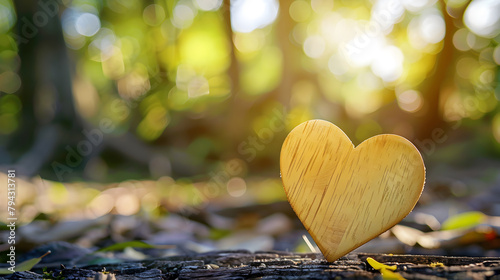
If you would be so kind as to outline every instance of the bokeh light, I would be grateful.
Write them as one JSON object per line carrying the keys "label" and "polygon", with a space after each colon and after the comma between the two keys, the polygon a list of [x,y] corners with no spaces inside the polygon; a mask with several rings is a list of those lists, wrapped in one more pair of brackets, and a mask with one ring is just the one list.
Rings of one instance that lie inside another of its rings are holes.
{"label": "bokeh light", "polygon": [[196,0],[195,2],[199,8],[200,9],[204,11],[215,11],[220,8],[223,2],[223,0]]}
{"label": "bokeh light", "polygon": [[131,215],[135,214],[139,211],[140,207],[139,202],[137,196],[131,193],[123,193],[117,197],[116,200],[115,204],[115,208],[118,214],[123,215]]}
{"label": "bokeh light", "polygon": [[311,8],[310,4],[306,1],[302,0],[298,0],[293,2],[292,2],[289,9],[290,16],[294,21],[299,22],[303,22],[307,20],[311,15]]}
{"label": "bokeh light", "polygon": [[196,9],[192,5],[191,1],[179,1],[176,5],[173,11],[173,13],[172,24],[177,27],[183,29],[183,28],[187,28],[191,25],[196,14],[197,9]]}
{"label": "bokeh light", "polygon": [[14,26],[16,19],[14,11],[13,13],[13,8],[9,0],[0,0],[0,34],[6,32]]}
{"label": "bokeh light", "polygon": [[453,43],[455,48],[461,51],[466,51],[470,50],[470,47],[467,42],[467,39],[469,32],[467,28],[462,28],[458,30],[457,30],[454,35],[453,38]]}
{"label": "bokeh light", "polygon": [[496,46],[494,50],[493,55],[494,62],[498,65],[500,65],[500,45]]}
{"label": "bokeh light", "polygon": [[422,97],[420,93],[420,92],[413,90],[407,90],[400,93],[397,93],[397,99],[399,107],[403,110],[409,112],[413,113],[418,111],[422,107],[423,103]]}
{"label": "bokeh light", "polygon": [[10,71],[6,71],[0,74],[0,92],[9,93],[7,94],[12,94],[19,90],[21,86],[21,80],[18,74],[14,72]]}
{"label": "bokeh light", "polygon": [[318,58],[322,56],[325,50],[326,45],[324,40],[321,36],[317,35],[313,35],[313,36],[308,37],[305,41],[303,45],[304,51],[306,55],[312,58]]}
{"label": "bokeh light", "polygon": [[76,18],[75,23],[75,30],[80,34],[87,37],[90,37],[96,34],[99,30],[101,26],[99,17],[97,15],[90,13],[82,13]]}
{"label": "bokeh light", "polygon": [[145,23],[152,26],[156,26],[160,24],[164,21],[166,16],[163,7],[159,5],[155,4],[151,4],[144,9],[143,14],[143,19]]}
{"label": "bokeh light", "polygon": [[277,0],[233,0],[231,3],[231,22],[233,30],[237,32],[244,32],[242,33],[250,32],[258,28],[262,28],[272,23],[277,17],[279,8],[279,4]]}
{"label": "bokeh light", "polygon": [[104,215],[108,213],[113,209],[114,205],[114,198],[109,194],[103,192],[103,193],[99,195],[91,201],[89,205],[89,209],[94,217],[99,217]]}
{"label": "bokeh light", "polygon": [[234,177],[227,181],[227,191],[230,196],[235,197],[240,197],[244,195],[246,193],[247,187],[245,180],[239,177]]}
{"label": "bokeh light", "polygon": [[494,37],[500,33],[500,2],[495,0],[473,0],[468,6],[465,12],[464,17],[464,22],[469,29],[474,33],[478,35],[483,37],[490,38]]}
{"label": "bokeh light", "polygon": [[372,72],[381,78],[385,81],[390,82],[397,80],[401,75],[403,71],[403,66],[404,56],[400,49],[394,46],[385,46],[378,54],[374,59],[371,65]]}

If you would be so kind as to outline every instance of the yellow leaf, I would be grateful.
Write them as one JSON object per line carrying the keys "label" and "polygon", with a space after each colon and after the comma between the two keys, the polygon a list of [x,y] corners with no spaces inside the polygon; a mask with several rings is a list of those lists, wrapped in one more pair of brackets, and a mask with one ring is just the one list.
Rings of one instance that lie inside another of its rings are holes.
{"label": "yellow leaf", "polygon": [[396,265],[389,266],[381,263],[373,259],[373,258],[369,257],[368,259],[367,257],[367,262],[375,269],[379,271],[382,275],[382,279],[387,279],[404,280],[406,279],[399,274],[400,273],[392,272],[398,269]]}
{"label": "yellow leaf", "polygon": [[383,264],[377,261],[370,257],[366,259],[368,260],[367,261],[374,269],[378,270],[385,269],[391,270],[393,271],[397,269],[397,267],[396,265],[390,266]]}
{"label": "yellow leaf", "polygon": [[403,277],[398,273],[391,271],[387,269],[384,268],[380,270],[380,271],[382,275],[382,279],[386,279],[402,280],[407,280]]}
{"label": "yellow leaf", "polygon": [[442,225],[442,230],[465,229],[473,227],[483,223],[486,221],[487,217],[486,215],[478,211],[470,211],[453,216],[447,219]]}

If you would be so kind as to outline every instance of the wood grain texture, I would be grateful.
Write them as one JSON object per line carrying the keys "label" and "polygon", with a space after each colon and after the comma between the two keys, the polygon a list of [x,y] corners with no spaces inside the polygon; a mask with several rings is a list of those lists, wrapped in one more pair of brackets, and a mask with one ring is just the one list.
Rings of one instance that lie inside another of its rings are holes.
{"label": "wood grain texture", "polygon": [[282,180],[287,197],[293,209],[313,238],[328,261],[333,261],[337,259],[389,229],[403,219],[415,206],[423,189],[425,178],[425,168],[421,155],[412,143],[400,136],[385,134],[370,138],[355,148],[350,140],[341,129],[329,122],[321,120],[314,120],[303,123],[290,132],[283,144],[280,157],[280,167]]}

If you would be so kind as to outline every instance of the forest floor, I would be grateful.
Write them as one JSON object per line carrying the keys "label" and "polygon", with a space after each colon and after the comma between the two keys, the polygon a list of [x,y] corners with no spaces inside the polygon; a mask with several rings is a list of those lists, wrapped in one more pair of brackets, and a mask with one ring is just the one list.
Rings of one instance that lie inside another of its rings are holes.
{"label": "forest floor", "polygon": [[[246,179],[246,192],[239,196],[224,188],[216,195],[209,196],[204,192],[209,183],[167,178],[146,181],[130,180],[112,184],[85,182],[61,183],[35,178],[18,180],[16,205],[18,220],[16,231],[16,254],[18,263],[39,257],[51,250],[31,272],[18,272],[4,278],[9,279],[37,279],[43,275],[41,268],[47,267],[45,279],[81,279],[99,277],[105,269],[119,279],[185,279],[189,278],[236,279],[275,279],[281,277],[285,279],[331,279],[337,277],[377,278],[381,274],[367,265],[366,258],[370,256],[385,264],[397,264],[397,273],[408,279],[436,279],[443,278],[496,279],[500,262],[500,161],[482,159],[464,166],[452,167],[446,164],[428,166],[426,183],[423,194],[413,212],[397,225],[335,263],[327,263],[287,202],[279,178],[255,177]],[[9,244],[0,243],[0,269],[6,266]],[[7,240],[10,231],[6,225],[0,223],[0,240]],[[5,174],[0,174],[0,181],[6,181]],[[306,245],[305,238],[314,244],[310,247]]]}
{"label": "forest floor", "polygon": [[[119,280],[152,279],[219,279],[223,280],[256,279],[428,279],[500,279],[500,258],[470,257],[453,257],[410,255],[396,255],[352,253],[332,263],[327,262],[321,254],[303,254],[274,251],[253,253],[243,250],[236,251],[217,251],[187,256],[178,256],[140,261],[130,261],[117,264],[99,265],[89,265],[81,267],[65,268],[56,263],[43,265],[45,272],[39,267],[27,272],[18,272],[3,278],[12,280],[17,279],[115,279]],[[389,271],[381,269],[376,270],[367,262],[367,258],[372,258],[385,265],[395,266]]]}

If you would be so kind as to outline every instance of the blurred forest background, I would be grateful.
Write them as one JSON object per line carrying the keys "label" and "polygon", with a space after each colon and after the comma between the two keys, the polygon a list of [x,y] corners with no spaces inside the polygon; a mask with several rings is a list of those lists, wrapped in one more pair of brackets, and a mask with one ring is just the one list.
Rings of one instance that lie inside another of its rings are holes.
{"label": "blurred forest background", "polygon": [[[234,228],[259,228],[259,238],[289,233],[295,222],[286,200],[279,177],[279,154],[282,142],[292,128],[304,121],[317,118],[328,120],[341,127],[356,145],[375,134],[392,133],[406,137],[420,149],[428,168],[427,186],[419,205],[433,208],[410,222],[425,225],[417,228],[423,232],[436,231],[451,214],[475,210],[471,224],[500,214],[500,201],[491,201],[491,192],[500,192],[500,122],[500,71],[500,2],[493,0],[400,0],[310,0],[161,0],[138,1],[118,0],[0,0],[0,163],[3,172],[11,168],[26,179],[17,184],[18,217],[25,226],[20,235],[29,245],[58,240],[70,240],[87,247],[97,244],[107,234],[96,231],[82,236],[81,230],[96,227],[109,233],[98,218],[116,214],[128,221],[117,223],[120,234],[111,235],[114,242],[130,239],[152,240],[157,243],[174,243],[183,238],[218,239],[229,236]],[[251,244],[260,248],[296,249],[301,240],[292,238],[278,246],[275,240],[262,238]],[[138,217],[169,219],[156,225],[163,233],[133,231],[141,221]],[[68,226],[69,234],[47,230],[58,221],[86,220],[85,227]],[[193,232],[188,236],[168,235],[164,232],[183,230]],[[239,208],[214,215],[206,210],[229,208]],[[181,216],[189,216],[191,223],[178,226]],[[247,242],[254,239],[242,237],[233,242]],[[420,247],[442,248],[425,242]],[[225,248],[211,244],[209,248]]]}

